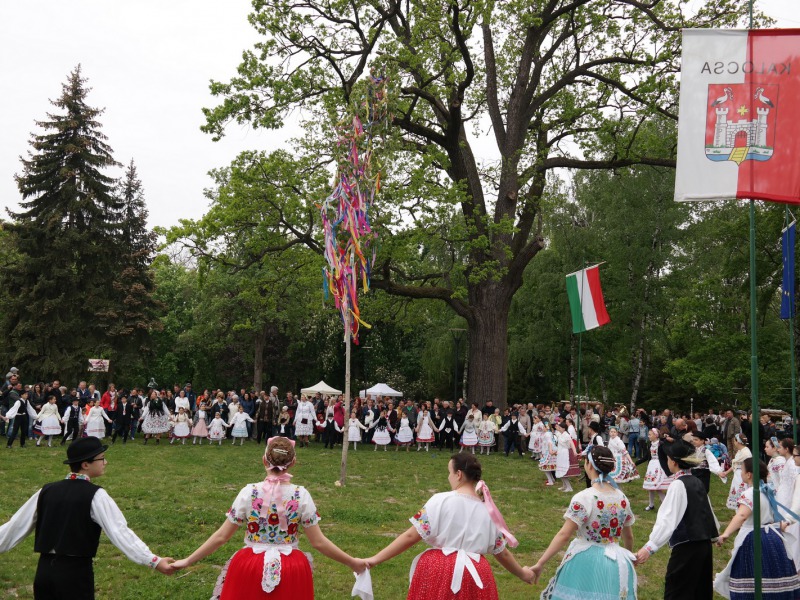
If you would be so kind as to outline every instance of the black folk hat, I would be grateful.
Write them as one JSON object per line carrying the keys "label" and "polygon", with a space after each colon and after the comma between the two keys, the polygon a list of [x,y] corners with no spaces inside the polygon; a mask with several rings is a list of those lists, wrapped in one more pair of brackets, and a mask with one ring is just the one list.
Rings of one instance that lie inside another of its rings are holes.
{"label": "black folk hat", "polygon": [[671,472],[668,465],[668,458],[672,458],[678,465],[682,469],[689,469],[697,466],[701,461],[695,458],[694,454],[696,450],[693,445],[681,439],[679,439],[671,444],[663,441],[659,444],[658,451],[658,457],[660,466],[668,477]]}
{"label": "black folk hat", "polygon": [[63,464],[73,464],[80,463],[87,461],[104,452],[108,449],[108,445],[103,445],[98,438],[92,437],[81,438],[72,442],[67,449],[67,460],[63,461]]}

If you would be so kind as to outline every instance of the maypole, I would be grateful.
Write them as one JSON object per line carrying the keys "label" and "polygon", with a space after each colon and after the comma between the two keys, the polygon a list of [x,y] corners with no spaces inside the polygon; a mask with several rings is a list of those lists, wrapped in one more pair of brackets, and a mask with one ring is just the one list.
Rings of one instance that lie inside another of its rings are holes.
{"label": "maypole", "polygon": [[[369,290],[369,279],[375,256],[374,242],[378,237],[370,225],[369,211],[380,189],[380,172],[373,163],[374,144],[379,125],[385,121],[387,113],[386,78],[370,73],[366,94],[352,117],[337,126],[339,158],[334,190],[320,206],[321,220],[324,233],[324,254],[328,265],[323,270],[324,296],[333,295],[336,307],[340,312],[344,328],[345,356],[345,416],[349,419],[351,398],[350,377],[351,341],[357,344],[360,325],[370,328],[360,317],[358,302],[358,286],[360,282],[365,292]],[[348,443],[343,439],[339,485],[345,485]]]}

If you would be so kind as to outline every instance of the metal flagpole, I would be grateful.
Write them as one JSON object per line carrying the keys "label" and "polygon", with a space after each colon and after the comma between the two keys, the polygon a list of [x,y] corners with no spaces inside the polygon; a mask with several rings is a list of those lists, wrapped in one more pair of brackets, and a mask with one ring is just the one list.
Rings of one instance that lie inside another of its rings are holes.
{"label": "metal flagpole", "polygon": [[[581,387],[581,376],[582,354],[582,330],[578,335],[578,358],[577,381],[576,408],[576,414],[580,415],[581,399],[580,395]],[[579,302],[582,307],[584,292],[584,285],[583,283],[584,277],[582,273],[581,281],[580,296],[580,300]],[[586,261],[584,260],[581,268],[585,270]],[[587,410],[589,405],[587,399]]]}
{"label": "metal flagpole", "polygon": [[[751,199],[749,209],[750,233],[750,312],[751,334],[751,432],[753,459],[753,513],[755,522],[760,524],[761,506],[761,496],[758,486],[760,480],[759,451],[759,433],[760,415],[758,395],[757,323],[756,284],[755,201]],[[762,600],[762,555],[761,530],[759,526],[754,533],[753,540],[754,566],[754,600]],[[749,0],[749,21],[748,30],[753,28],[753,0]],[[748,35],[748,50],[752,51],[752,42]]]}

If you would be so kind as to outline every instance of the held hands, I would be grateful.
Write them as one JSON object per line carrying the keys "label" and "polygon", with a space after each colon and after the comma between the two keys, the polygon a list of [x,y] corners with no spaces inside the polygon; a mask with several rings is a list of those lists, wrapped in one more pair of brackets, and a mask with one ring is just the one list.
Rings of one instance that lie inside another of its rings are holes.
{"label": "held hands", "polygon": [[176,562],[173,558],[169,557],[162,557],[159,561],[156,566],[156,570],[165,575],[169,576],[174,575],[177,570],[175,566]]}
{"label": "held hands", "polygon": [[650,558],[651,554],[647,548],[643,547],[636,554],[636,559],[635,563],[637,566],[643,564]]}
{"label": "held hands", "polygon": [[179,559],[181,560],[174,561],[171,565],[174,570],[180,570],[185,568],[191,565],[192,564],[188,562],[188,559]]}
{"label": "held hands", "polygon": [[723,533],[723,534],[718,537],[716,543],[717,547],[721,547],[728,538],[728,534]]}
{"label": "held hands", "polygon": [[524,569],[531,572],[531,579],[525,582],[531,584],[538,583],[540,577],[544,567],[544,565],[537,562],[534,566],[526,567]]}
{"label": "held hands", "polygon": [[370,567],[369,561],[365,559],[355,558],[351,558],[351,562],[350,566],[351,570],[358,574],[360,574],[369,569]]}
{"label": "held hands", "polygon": [[534,583],[538,579],[538,575],[533,569],[533,567],[522,567],[522,573],[520,577],[521,580],[530,585]]}

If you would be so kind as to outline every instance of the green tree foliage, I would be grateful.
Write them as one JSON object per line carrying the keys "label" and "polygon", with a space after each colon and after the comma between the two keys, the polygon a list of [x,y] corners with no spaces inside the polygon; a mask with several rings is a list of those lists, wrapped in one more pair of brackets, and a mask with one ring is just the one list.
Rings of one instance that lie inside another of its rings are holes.
{"label": "green tree foliage", "polygon": [[[696,15],[688,18],[677,0],[644,4],[627,0],[594,3],[589,0],[436,1],[358,0],[351,2],[256,0],[250,21],[265,39],[245,54],[237,76],[227,83],[212,83],[212,92],[223,100],[207,112],[206,130],[219,138],[230,121],[266,128],[281,127],[287,114],[300,108],[307,117],[306,135],[295,146],[298,162],[315,162],[320,170],[330,161],[333,124],[363,99],[360,79],[369,65],[386,71],[395,87],[392,94],[392,135],[383,148],[387,177],[377,223],[383,236],[373,277],[373,286],[402,297],[444,301],[468,326],[469,395],[474,399],[506,400],[508,314],[528,263],[544,248],[544,225],[548,175],[555,169],[605,169],[637,164],[671,166],[673,155],[637,144],[640,123],[654,114],[676,121],[676,81],[681,27],[735,25],[743,9],[726,0],[709,1]],[[308,233],[318,189],[302,185],[299,231]]]}
{"label": "green tree foliage", "polygon": [[[146,328],[141,329],[141,335],[132,335],[126,328],[141,319],[128,312],[123,303],[128,294],[120,294],[118,277],[136,262],[144,279],[147,259],[143,254],[135,258],[128,254],[130,238],[120,242],[122,227],[142,227],[141,219],[131,221],[125,210],[131,208],[136,214],[136,191],[123,185],[132,195],[130,199],[119,197],[116,180],[107,172],[117,166],[98,119],[103,111],[87,105],[86,100],[89,90],[78,66],[63,83],[61,96],[51,103],[59,110],[37,124],[44,132],[32,135],[28,158],[21,159],[23,170],[16,178],[22,198],[20,212],[11,213],[13,221],[9,226],[17,256],[0,275],[7,298],[3,335],[9,359],[31,377],[77,379],[89,357],[112,357],[116,350],[125,351],[141,347]],[[136,181],[135,172],[130,171],[129,185]]]}

